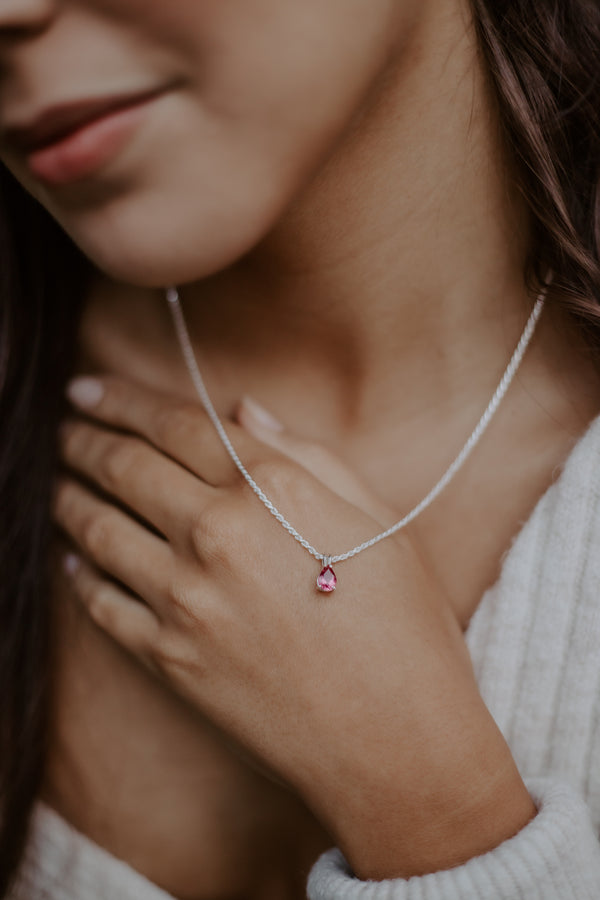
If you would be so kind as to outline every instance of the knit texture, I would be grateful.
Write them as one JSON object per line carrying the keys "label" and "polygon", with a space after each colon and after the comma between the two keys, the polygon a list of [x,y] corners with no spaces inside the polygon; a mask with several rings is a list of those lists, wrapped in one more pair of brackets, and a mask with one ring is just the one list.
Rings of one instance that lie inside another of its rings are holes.
{"label": "knit texture", "polygon": [[453,868],[410,878],[371,882],[355,878],[339,849],[329,850],[315,863],[308,881],[308,900],[501,900],[598,900],[600,894],[600,559],[600,417],[595,418],[571,452],[558,479],[544,493],[505,556],[498,581],[484,593],[465,635],[482,697],[503,734],[539,813],[517,834],[490,851]]}
{"label": "knit texture", "polygon": [[[506,552],[498,581],[485,592],[465,634],[481,695],[503,734],[538,811],[521,831],[494,849],[453,868],[410,878],[375,882],[356,879],[338,848],[325,852],[313,866],[307,885],[308,900],[593,900],[600,898],[600,687],[600,416],[596,417],[571,451],[557,480],[546,491]],[[32,900],[165,900],[169,896],[83,837],[47,808],[39,805],[22,877],[28,892],[14,895]]]}
{"label": "knit texture", "polygon": [[128,865],[115,858],[75,829],[46,804],[39,803],[35,811],[32,830],[18,882],[10,896],[10,900],[174,900],[171,896],[153,884]]}

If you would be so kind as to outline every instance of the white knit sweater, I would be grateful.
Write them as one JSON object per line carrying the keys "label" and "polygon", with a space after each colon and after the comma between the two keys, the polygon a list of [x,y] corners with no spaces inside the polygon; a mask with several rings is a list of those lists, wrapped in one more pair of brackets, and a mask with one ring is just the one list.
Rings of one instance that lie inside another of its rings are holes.
{"label": "white knit sweater", "polygon": [[[307,890],[309,900],[587,900],[600,900],[600,416],[596,417],[571,452],[557,481],[544,493],[505,556],[499,580],[484,594],[465,635],[483,698],[508,743],[526,785],[539,811],[519,833],[490,851],[456,867],[417,877],[365,883],[354,876],[338,848],[322,854],[309,875]],[[169,896],[78,833],[44,805],[38,805],[19,890],[12,896],[31,900],[169,900]]]}

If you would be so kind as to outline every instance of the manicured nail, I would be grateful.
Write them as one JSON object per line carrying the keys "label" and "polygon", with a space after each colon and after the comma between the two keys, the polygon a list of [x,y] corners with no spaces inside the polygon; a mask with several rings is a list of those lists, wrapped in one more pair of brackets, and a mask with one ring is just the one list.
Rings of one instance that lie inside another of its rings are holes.
{"label": "manicured nail", "polygon": [[242,396],[242,403],[244,408],[251,418],[254,419],[258,426],[264,427],[276,431],[282,431],[284,428],[283,424],[268,411],[260,405],[253,399],[247,395]]}
{"label": "manicured nail", "polygon": [[72,403],[79,407],[88,408],[96,406],[102,398],[104,393],[104,388],[102,384],[98,379],[87,376],[83,376],[72,379],[68,384],[66,391],[68,397]]}
{"label": "manicured nail", "polygon": [[80,564],[80,557],[73,553],[69,553],[64,556],[63,562],[63,568],[67,575],[72,576],[76,573],[79,568]]}

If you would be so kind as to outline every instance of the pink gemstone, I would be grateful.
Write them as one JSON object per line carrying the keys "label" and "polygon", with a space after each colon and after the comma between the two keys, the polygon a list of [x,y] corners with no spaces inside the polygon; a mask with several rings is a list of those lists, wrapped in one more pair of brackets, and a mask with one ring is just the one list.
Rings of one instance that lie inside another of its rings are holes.
{"label": "pink gemstone", "polygon": [[330,592],[336,589],[337,582],[337,578],[331,566],[327,566],[322,569],[319,575],[316,583],[319,590],[323,592]]}

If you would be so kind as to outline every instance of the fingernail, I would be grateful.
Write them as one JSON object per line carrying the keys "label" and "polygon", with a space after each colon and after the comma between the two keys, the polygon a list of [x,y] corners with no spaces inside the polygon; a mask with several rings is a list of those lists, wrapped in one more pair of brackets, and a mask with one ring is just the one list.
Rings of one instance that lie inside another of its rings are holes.
{"label": "fingernail", "polygon": [[63,568],[67,575],[73,576],[77,571],[80,565],[80,557],[73,553],[69,553],[64,556],[63,562]]}
{"label": "fingernail", "polygon": [[66,391],[68,398],[77,406],[87,408],[96,406],[102,398],[104,393],[104,388],[102,384],[98,379],[87,376],[83,376],[72,379],[68,384]]}
{"label": "fingernail", "polygon": [[284,428],[283,424],[268,411],[247,395],[242,396],[242,403],[245,409],[252,419],[254,419],[258,425],[276,431],[282,431]]}

